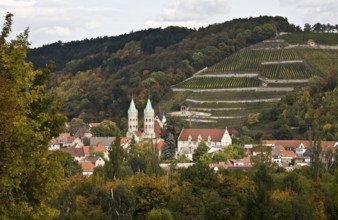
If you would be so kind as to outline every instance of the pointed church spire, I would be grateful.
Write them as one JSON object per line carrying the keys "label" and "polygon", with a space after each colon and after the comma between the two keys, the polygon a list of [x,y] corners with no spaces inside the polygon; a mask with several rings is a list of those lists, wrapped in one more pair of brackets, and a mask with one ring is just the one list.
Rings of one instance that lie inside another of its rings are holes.
{"label": "pointed church spire", "polygon": [[148,98],[147,105],[146,106],[144,110],[144,111],[153,112],[154,112],[154,108],[153,110],[150,100],[149,96]]}
{"label": "pointed church spire", "polygon": [[137,112],[137,110],[135,106],[135,104],[133,98],[132,96],[132,98],[129,109],[128,108],[128,112]]}

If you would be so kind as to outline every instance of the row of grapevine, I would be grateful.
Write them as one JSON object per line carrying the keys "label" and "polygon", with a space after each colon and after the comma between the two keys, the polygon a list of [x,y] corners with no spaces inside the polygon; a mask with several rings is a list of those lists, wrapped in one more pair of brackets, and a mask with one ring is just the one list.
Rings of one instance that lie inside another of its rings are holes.
{"label": "row of grapevine", "polygon": [[308,83],[302,83],[304,82],[297,83],[294,82],[290,83],[268,83],[268,87],[289,87],[298,88],[307,86]]}
{"label": "row of grapevine", "polygon": [[278,98],[286,94],[286,91],[273,92],[269,91],[240,91],[223,91],[221,92],[196,92],[189,95],[189,98],[193,99],[202,100],[234,100],[253,99],[265,99]]}
{"label": "row of grapevine", "polygon": [[[276,103],[276,101],[266,102],[254,102],[236,103],[203,103],[191,102],[187,100],[186,101],[191,108],[207,108],[214,109],[221,108],[240,108],[245,109],[243,108],[248,108],[252,109],[259,108],[263,109],[271,106]],[[240,111],[237,112],[240,114]]]}
{"label": "row of grapevine", "polygon": [[201,89],[211,89],[222,88],[253,87],[259,86],[262,82],[256,77],[228,77],[230,78],[222,77],[207,77],[203,78],[199,77],[195,77],[183,82],[175,86],[178,88]]}
{"label": "row of grapevine", "polygon": [[298,52],[308,64],[321,72],[325,74],[329,74],[330,73],[334,70],[338,70],[338,50],[322,49],[311,49],[301,48],[303,49],[298,49]]}
{"label": "row of grapevine", "polygon": [[312,72],[307,69],[303,63],[292,63],[288,64],[276,64],[262,65],[260,71],[260,75],[261,75],[268,78],[291,79],[300,79],[309,78],[314,75]]}
{"label": "row of grapevine", "polygon": [[243,50],[225,59],[219,63],[209,68],[205,73],[226,72],[258,72],[259,68],[260,68],[261,62],[268,61],[276,61],[295,60],[299,60],[300,58],[294,49],[264,49],[262,50]]}

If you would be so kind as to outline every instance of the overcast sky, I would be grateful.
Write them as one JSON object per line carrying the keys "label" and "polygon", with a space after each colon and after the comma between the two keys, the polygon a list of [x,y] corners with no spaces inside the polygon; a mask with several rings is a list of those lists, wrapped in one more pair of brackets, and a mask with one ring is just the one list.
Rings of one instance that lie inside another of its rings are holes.
{"label": "overcast sky", "polygon": [[305,23],[313,24],[317,22],[323,23],[338,24],[338,0],[121,0],[4,0],[0,0],[1,25],[3,23],[6,12],[10,12],[14,14],[13,34],[12,37],[18,34],[28,27],[30,30],[30,41],[33,47],[37,47],[45,44],[49,44],[60,40],[63,42],[74,40],[79,40],[101,36],[114,36],[139,30],[158,27],[166,27],[172,25],[196,28],[210,24],[219,23],[230,20],[234,18],[242,18],[253,17],[261,15],[282,16],[288,18],[289,22],[303,27]]}

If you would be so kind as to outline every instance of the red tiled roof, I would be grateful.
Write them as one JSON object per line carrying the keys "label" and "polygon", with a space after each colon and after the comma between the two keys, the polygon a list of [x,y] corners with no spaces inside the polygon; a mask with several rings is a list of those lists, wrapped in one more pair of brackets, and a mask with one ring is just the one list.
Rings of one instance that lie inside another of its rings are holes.
{"label": "red tiled roof", "polygon": [[84,153],[83,148],[62,148],[60,149],[62,152],[66,152],[69,153],[74,157],[80,157],[84,156]]}
{"label": "red tiled roof", "polygon": [[52,145],[58,144],[58,140],[57,142],[56,138],[53,137],[49,142],[49,144],[54,144]]}
{"label": "red tiled roof", "polygon": [[82,168],[82,169],[84,172],[88,171],[86,172],[90,171],[94,171],[95,166],[92,162],[86,161],[85,162],[81,162],[80,164]]}
{"label": "red tiled roof", "polygon": [[89,151],[90,147],[91,146],[83,146],[83,150],[85,155],[91,153]]}
{"label": "red tiled roof", "polygon": [[215,164],[211,163],[210,165],[209,163],[209,168],[212,169],[216,167],[219,168],[227,169],[228,167],[229,166],[224,163],[225,164]]}
{"label": "red tiled roof", "polygon": [[[241,163],[239,162],[243,163],[243,166],[251,166],[251,157],[247,156],[249,157],[247,157],[240,159],[230,159],[230,161],[232,164],[237,163]],[[229,166],[234,166],[230,164]]]}
{"label": "red tiled roof", "polygon": [[160,140],[157,144],[158,145],[156,145],[158,150],[163,151],[163,150],[165,146],[165,141],[164,140]]}
{"label": "red tiled roof", "polygon": [[160,138],[161,136],[161,128],[159,123],[157,122],[159,121],[154,120],[154,130],[156,138]]}
{"label": "red tiled roof", "polygon": [[133,132],[135,133],[134,134],[139,137],[143,136],[142,135],[142,131],[138,130]]}
{"label": "red tiled roof", "polygon": [[121,137],[121,145],[123,145],[127,143],[132,140],[130,137]]}
{"label": "red tiled roof", "polygon": [[[127,143],[132,139],[128,137],[122,137],[121,136],[120,141],[121,146],[126,144]],[[112,142],[114,143],[116,139],[116,137],[112,137]]]}
{"label": "red tiled roof", "polygon": [[[106,149],[103,145],[99,144],[98,146],[94,147],[93,148],[93,152],[105,152],[106,150]],[[90,146],[83,146],[83,150],[85,155],[91,154],[90,153]]]}
{"label": "red tiled roof", "polygon": [[251,157],[247,156],[249,157],[246,157],[239,160],[244,161],[242,162],[246,165],[251,165]]}
{"label": "red tiled roof", "polygon": [[281,155],[283,157],[288,157],[295,158],[296,156],[295,152],[291,151],[283,151]]}
{"label": "red tiled roof", "polygon": [[95,127],[100,125],[100,123],[89,123],[90,128],[91,127]]}
{"label": "red tiled roof", "polygon": [[183,128],[180,135],[178,139],[180,141],[187,141],[190,135],[192,139],[192,141],[197,141],[199,135],[201,136],[202,140],[207,141],[209,136],[210,136],[212,141],[220,141],[222,138],[225,132],[225,129],[197,129]]}
{"label": "red tiled roof", "polygon": [[71,136],[70,133],[62,133],[56,138],[59,143],[61,142],[62,143],[68,143],[68,138]]}
{"label": "red tiled roof", "polygon": [[71,136],[70,133],[60,133],[59,137],[67,137]]}
{"label": "red tiled roof", "polygon": [[70,143],[71,143],[78,137],[74,136],[69,136],[68,138],[67,136],[67,142]]}
{"label": "red tiled roof", "polygon": [[[266,140],[262,142],[265,144],[271,144],[280,145],[284,147],[298,148],[302,143],[306,149],[312,146],[313,145],[313,141],[305,140]],[[321,141],[322,147],[322,149],[335,146],[336,142],[334,141]]]}
{"label": "red tiled roof", "polygon": [[311,146],[312,142],[307,140],[264,140],[263,143],[266,144],[270,144],[279,145],[285,147],[298,148],[302,143],[306,149],[307,148]]}
{"label": "red tiled roof", "polygon": [[107,151],[106,147],[100,144],[98,145],[94,148],[95,153],[96,152],[106,152]]}
{"label": "red tiled roof", "polygon": [[84,161],[89,161],[93,163],[94,163],[101,157],[97,156],[88,156],[84,158]]}

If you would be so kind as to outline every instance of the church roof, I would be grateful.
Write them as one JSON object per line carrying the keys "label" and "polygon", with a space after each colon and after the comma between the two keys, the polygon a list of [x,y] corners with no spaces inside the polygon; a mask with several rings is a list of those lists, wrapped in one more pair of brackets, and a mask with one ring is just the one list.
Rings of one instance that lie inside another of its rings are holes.
{"label": "church roof", "polygon": [[144,111],[153,112],[154,112],[154,108],[153,110],[149,97],[147,103],[147,104],[144,110]]}
{"label": "church roof", "polygon": [[189,136],[193,139],[191,140],[194,141],[198,140],[198,136],[201,136],[202,140],[207,141],[209,136],[210,136],[211,140],[214,141],[220,141],[222,138],[226,130],[227,129],[198,129],[184,128],[181,132],[181,133],[178,139],[180,141],[184,141],[188,140]]}
{"label": "church roof", "polygon": [[129,109],[128,108],[128,112],[138,112],[135,106],[135,104],[133,98],[132,98]]}

